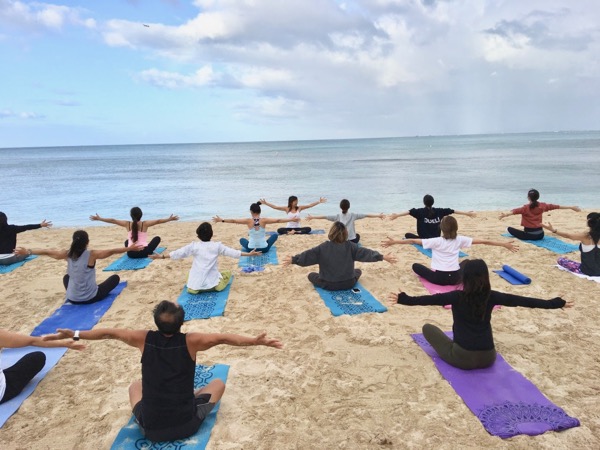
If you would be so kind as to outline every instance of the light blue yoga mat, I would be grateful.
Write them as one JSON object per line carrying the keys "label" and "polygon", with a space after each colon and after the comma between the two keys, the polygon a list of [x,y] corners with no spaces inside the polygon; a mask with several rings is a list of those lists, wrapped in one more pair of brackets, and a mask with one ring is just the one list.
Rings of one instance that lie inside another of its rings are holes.
{"label": "light blue yoga mat", "polygon": [[[260,255],[254,256],[241,256],[238,265],[240,267],[263,267],[268,264],[278,265],[277,249],[275,245],[273,245],[268,252]],[[242,251],[246,251],[243,248]]]}
{"label": "light blue yoga mat", "polygon": [[46,361],[44,367],[16,397],[0,405],[0,428],[4,425],[7,420],[18,410],[21,405],[33,392],[38,384],[57,363],[66,352],[68,348],[43,348],[31,346],[20,348],[3,348],[1,365],[2,369],[12,366],[20,359],[27,354],[36,351],[42,351],[46,356]]}
{"label": "light blue yoga mat", "polygon": [[[145,268],[152,262],[152,258],[130,258],[125,254],[105,268],[103,271],[110,271],[133,270],[137,270]],[[155,251],[155,253],[161,253],[165,251],[166,247],[158,247]]]}
{"label": "light blue yoga mat", "polygon": [[214,291],[195,294],[191,294],[187,292],[187,286],[184,286],[183,290],[177,300],[177,303],[183,307],[185,313],[184,320],[187,321],[197,319],[206,319],[210,317],[223,316],[225,308],[227,302],[234,276],[232,276],[224,290],[219,292]]}
{"label": "light blue yoga mat", "polygon": [[[566,243],[554,237],[544,236],[544,238],[540,240],[518,240],[521,242],[528,243],[536,246],[542,248],[544,248],[558,254],[564,254],[579,250],[578,245]],[[506,233],[501,236],[519,239],[515,237],[508,233]]]}
{"label": "light blue yoga mat", "polygon": [[0,265],[0,274],[6,274],[11,272],[25,264],[25,263],[34,259],[38,257],[37,255],[31,255],[24,259],[25,260],[8,265]]}
{"label": "light blue yoga mat", "polygon": [[386,312],[387,308],[381,304],[378,300],[359,283],[353,287],[361,292],[353,292],[352,290],[330,291],[317,287],[315,287],[318,293],[334,316],[347,315],[353,315],[365,313]]}
{"label": "light blue yoga mat", "polygon": [[[55,333],[57,328],[84,329],[91,329],[111,306],[115,299],[128,283],[122,282],[116,288],[112,290],[108,297],[98,302],[87,305],[76,305],[66,302],[51,315],[35,328],[31,335],[36,336]],[[33,351],[41,351],[46,354],[46,362],[43,369],[31,381],[18,396],[0,406],[0,428],[4,423],[19,408],[23,401],[29,397],[38,384],[66,352],[68,348],[41,348],[32,346],[18,349],[7,348],[2,350],[2,367],[5,368],[14,364],[24,355]]]}
{"label": "light blue yoga mat", "polygon": [[515,269],[507,265],[503,265],[501,270],[494,270],[493,272],[497,274],[508,282],[513,285],[526,285],[531,284],[531,279],[525,275],[521,273]]}
{"label": "light blue yoga mat", "polygon": [[38,336],[55,333],[57,328],[63,328],[89,330],[94,326],[112,305],[115,299],[127,285],[127,282],[120,282],[110,293],[105,299],[91,304],[74,304],[70,302],[66,302],[57,309],[54,313],[35,328],[31,334],[33,336]]}
{"label": "light blue yoga mat", "polygon": [[[416,244],[412,244],[419,252],[430,258],[432,258],[432,249],[426,249],[424,248],[420,245]],[[459,257],[461,258],[466,257],[469,255],[461,251],[459,253]]]}
{"label": "light blue yoga mat", "polygon": [[[220,405],[220,401],[202,423],[198,431],[192,436],[186,439],[169,442],[154,442],[147,439],[142,435],[140,429],[132,415],[128,423],[121,429],[111,447],[111,450],[192,450],[205,449],[216,421],[217,412]],[[228,376],[229,366],[220,364],[209,366],[196,365],[195,384],[196,389],[206,385],[211,381],[218,378],[225,382]]]}

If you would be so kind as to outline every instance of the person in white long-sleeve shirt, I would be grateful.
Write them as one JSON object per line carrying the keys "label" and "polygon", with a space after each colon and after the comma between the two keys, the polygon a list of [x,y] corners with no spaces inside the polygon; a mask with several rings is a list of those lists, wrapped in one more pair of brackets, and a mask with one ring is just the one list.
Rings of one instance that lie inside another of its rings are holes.
{"label": "person in white long-sleeve shirt", "polygon": [[152,259],[162,259],[169,258],[174,260],[183,259],[193,255],[193,261],[191,269],[188,276],[187,285],[187,291],[192,294],[197,294],[201,292],[218,291],[223,291],[228,284],[232,276],[231,271],[224,271],[220,272],[218,266],[218,257],[221,255],[233,258],[239,258],[242,256],[251,256],[260,255],[261,253],[254,250],[250,252],[244,252],[226,246],[220,242],[211,242],[213,232],[211,224],[207,222],[203,222],[196,230],[197,235],[200,241],[193,242],[181,248],[169,253],[151,256]]}

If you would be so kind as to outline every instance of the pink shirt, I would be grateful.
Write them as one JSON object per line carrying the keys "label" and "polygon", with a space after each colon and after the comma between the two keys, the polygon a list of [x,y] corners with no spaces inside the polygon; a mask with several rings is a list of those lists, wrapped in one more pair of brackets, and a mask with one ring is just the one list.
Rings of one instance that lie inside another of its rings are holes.
{"label": "pink shirt", "polygon": [[[135,241],[136,244],[141,245],[145,247],[148,245],[147,238],[147,232],[138,231],[138,239],[136,243]],[[132,245],[134,243],[132,240],[132,230],[128,231],[128,245]]]}
{"label": "pink shirt", "polygon": [[539,202],[537,207],[532,209],[529,204],[523,206],[512,210],[513,214],[522,214],[521,224],[523,227],[532,228],[540,228],[542,225],[542,216],[543,212],[558,209],[561,207],[558,205],[552,204],[548,204],[541,202]]}

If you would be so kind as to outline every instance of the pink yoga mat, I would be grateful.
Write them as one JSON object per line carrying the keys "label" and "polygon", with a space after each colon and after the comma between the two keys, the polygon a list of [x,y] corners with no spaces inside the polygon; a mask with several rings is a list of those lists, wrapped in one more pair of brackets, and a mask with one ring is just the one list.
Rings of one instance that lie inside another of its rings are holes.
{"label": "pink yoga mat", "polygon": [[[444,293],[463,289],[463,284],[453,285],[448,285],[444,286],[431,283],[422,277],[418,276],[419,279],[423,285],[428,291],[429,293],[434,294]],[[445,305],[444,308],[447,309],[452,309],[452,305]],[[496,310],[502,307],[499,305],[495,305],[493,309]]]}

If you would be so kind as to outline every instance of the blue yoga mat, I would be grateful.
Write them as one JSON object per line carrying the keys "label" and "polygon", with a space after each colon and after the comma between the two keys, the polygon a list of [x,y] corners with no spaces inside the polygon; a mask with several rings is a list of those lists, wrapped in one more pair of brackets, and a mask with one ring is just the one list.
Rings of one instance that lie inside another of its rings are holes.
{"label": "blue yoga mat", "polygon": [[507,265],[503,265],[501,270],[494,270],[494,272],[507,281],[511,284],[516,285],[526,285],[531,284],[531,279],[525,275]]}
{"label": "blue yoga mat", "polygon": [[176,302],[183,307],[185,313],[184,320],[187,321],[197,319],[206,319],[210,317],[223,316],[225,308],[234,276],[232,275],[231,279],[224,290],[219,292],[214,291],[195,294],[191,294],[187,292],[187,286],[184,286],[183,290]]}
{"label": "blue yoga mat", "polygon": [[[113,262],[107,267],[102,271],[110,271],[133,270],[137,270],[145,268],[152,262],[152,258],[131,258],[124,254],[120,258]],[[162,253],[167,248],[163,247],[158,247],[155,251],[155,253]]]}
{"label": "blue yoga mat", "polygon": [[127,285],[127,282],[120,282],[110,293],[105,299],[94,303],[79,305],[67,302],[60,306],[54,313],[35,328],[31,334],[33,336],[38,336],[55,333],[57,328],[64,328],[90,330],[100,319],[111,306],[116,298]]}
{"label": "blue yoga mat", "polygon": [[37,255],[31,255],[24,259],[25,260],[8,265],[0,265],[0,274],[5,274],[9,273],[25,264],[25,263],[34,259],[38,257]]}
{"label": "blue yoga mat", "polygon": [[[219,402],[202,423],[198,431],[192,436],[186,439],[170,442],[154,442],[147,439],[142,435],[139,427],[132,416],[127,424],[121,429],[111,447],[111,450],[136,450],[140,449],[149,450],[164,450],[168,449],[179,450],[204,449],[208,443],[212,429],[215,425],[217,413],[221,402]],[[196,389],[206,385],[214,379],[218,378],[225,382],[228,376],[229,366],[220,364],[209,366],[196,365],[195,384]]]}
{"label": "blue yoga mat", "polygon": [[[531,244],[541,248],[544,248],[558,254],[564,254],[579,250],[578,245],[571,244],[564,242],[559,239],[552,237],[544,236],[544,238],[540,240],[521,240],[519,241]],[[501,236],[518,239],[510,234],[506,233]]]}
{"label": "blue yoga mat", "polygon": [[[88,305],[76,305],[66,302],[51,315],[35,328],[31,335],[36,336],[55,333],[57,328],[84,329],[91,329],[111,306],[115,299],[128,283],[122,281],[104,300]],[[38,384],[66,352],[67,348],[43,348],[30,346],[16,349],[8,348],[2,350],[2,367],[5,368],[12,365],[27,353],[34,351],[41,351],[46,354],[46,362],[44,368],[31,381],[18,396],[0,406],[0,428],[9,417],[17,410],[25,399],[30,396]]]}
{"label": "blue yoga mat", "polygon": [[[268,264],[278,265],[277,249],[275,245],[273,245],[268,252],[260,255],[254,256],[241,256],[238,265],[240,267],[263,267]],[[243,248],[242,251],[246,251]]]}
{"label": "blue yoga mat", "polygon": [[4,425],[7,420],[18,410],[21,405],[33,392],[38,384],[57,363],[66,352],[68,348],[43,348],[30,346],[21,348],[6,348],[2,350],[2,362],[1,366],[3,370],[13,365],[20,359],[27,354],[36,351],[42,351],[46,356],[46,361],[43,368],[28,384],[19,395],[8,401],[0,405],[0,428]]}
{"label": "blue yoga mat", "polygon": [[[430,258],[432,258],[432,249],[426,249],[424,248],[420,245],[416,244],[412,244],[419,252]],[[465,253],[461,251],[460,250],[459,255],[460,258],[468,256],[469,255]]]}
{"label": "blue yoga mat", "polygon": [[334,316],[347,315],[354,315],[363,313],[386,312],[387,308],[381,304],[378,300],[359,283],[353,287],[361,292],[353,292],[352,290],[330,291],[317,287],[315,287],[318,293]]}
{"label": "blue yoga mat", "polygon": [[[421,334],[411,335],[417,344],[431,357],[440,373],[450,384],[472,412],[476,415],[488,433],[503,438],[508,438],[521,434],[533,436],[549,431],[560,431],[581,425],[579,420],[569,416],[559,407],[555,405],[539,391],[536,386],[508,364],[499,353],[495,362],[491,367],[483,369],[464,370],[453,367],[442,360],[437,353]],[[448,337],[452,338],[452,332],[447,332]]]}

